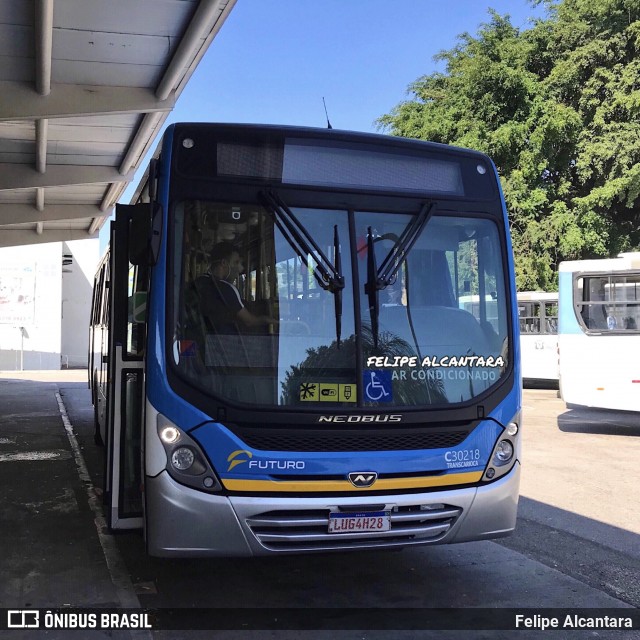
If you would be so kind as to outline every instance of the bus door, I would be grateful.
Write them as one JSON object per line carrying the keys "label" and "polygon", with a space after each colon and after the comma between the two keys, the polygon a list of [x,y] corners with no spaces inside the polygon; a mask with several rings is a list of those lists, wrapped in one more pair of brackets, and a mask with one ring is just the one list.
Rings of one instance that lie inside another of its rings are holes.
{"label": "bus door", "polygon": [[129,261],[129,247],[132,237],[131,221],[136,208],[118,205],[116,219],[111,225],[111,302],[110,309],[108,406],[109,418],[107,422],[105,475],[105,488],[108,526],[112,529],[129,529],[142,527],[142,452],[144,392],[144,348],[146,337],[146,298],[148,278],[148,267],[131,265]]}

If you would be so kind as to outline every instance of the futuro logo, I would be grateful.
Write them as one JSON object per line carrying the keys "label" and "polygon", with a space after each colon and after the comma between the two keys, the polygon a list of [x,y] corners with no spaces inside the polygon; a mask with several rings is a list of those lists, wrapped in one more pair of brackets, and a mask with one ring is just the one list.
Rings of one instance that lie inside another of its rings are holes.
{"label": "futuro logo", "polygon": [[[228,456],[227,460],[230,464],[227,470],[228,471],[232,470],[235,466],[246,462],[254,456],[250,451],[244,450],[236,450]],[[248,458],[237,458],[242,455],[246,455]]]}

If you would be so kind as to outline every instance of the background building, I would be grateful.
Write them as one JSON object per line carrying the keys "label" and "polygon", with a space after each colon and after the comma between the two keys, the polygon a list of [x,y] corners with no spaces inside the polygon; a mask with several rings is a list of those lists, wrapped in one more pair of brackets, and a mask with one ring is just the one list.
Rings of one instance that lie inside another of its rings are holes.
{"label": "background building", "polygon": [[93,279],[99,256],[99,239],[88,239],[4,248],[0,248],[0,370],[25,370],[87,367],[88,337],[88,326],[92,295]]}

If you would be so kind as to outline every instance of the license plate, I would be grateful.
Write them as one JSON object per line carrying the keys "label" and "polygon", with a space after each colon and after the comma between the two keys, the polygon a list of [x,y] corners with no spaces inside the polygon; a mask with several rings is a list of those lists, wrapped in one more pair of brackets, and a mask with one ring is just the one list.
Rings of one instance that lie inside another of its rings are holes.
{"label": "license plate", "polygon": [[343,513],[330,513],[329,517],[328,532],[338,534],[342,533],[363,532],[372,532],[389,531],[391,528],[390,511],[379,511],[377,512]]}

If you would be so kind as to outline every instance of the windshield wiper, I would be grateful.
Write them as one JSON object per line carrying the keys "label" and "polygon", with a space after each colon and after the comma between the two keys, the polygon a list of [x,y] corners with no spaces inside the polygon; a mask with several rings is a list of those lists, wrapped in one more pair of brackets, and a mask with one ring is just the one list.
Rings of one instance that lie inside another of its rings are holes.
{"label": "windshield wiper", "polygon": [[374,247],[375,241],[372,228],[368,226],[367,241],[367,280],[364,289],[368,297],[372,333],[375,348],[378,348],[379,308],[379,291],[384,289],[395,281],[399,268],[407,256],[433,214],[434,208],[434,203],[425,203],[419,212],[407,225],[383,261],[379,268],[377,266]]}
{"label": "windshield wiper", "polygon": [[[333,265],[304,226],[276,192],[260,192],[259,197],[285,239],[315,278],[321,288],[334,294],[337,345],[340,346],[341,332],[342,302],[342,293],[345,283],[341,268],[341,257],[338,230],[338,226],[334,224],[334,257],[335,261]],[[309,256],[313,258],[315,265],[310,265]]]}
{"label": "windshield wiper", "polygon": [[342,290],[344,287],[344,277],[342,276],[341,253],[337,223],[334,227],[334,269],[337,274],[341,284],[333,291],[334,295],[334,302],[336,329],[337,348],[340,348],[341,334],[342,302]]}
{"label": "windshield wiper", "polygon": [[377,285],[377,271],[372,228],[368,226],[367,239],[367,280],[364,289],[368,297],[371,327],[374,343],[374,347],[378,348],[378,327],[379,305],[379,289]]}

